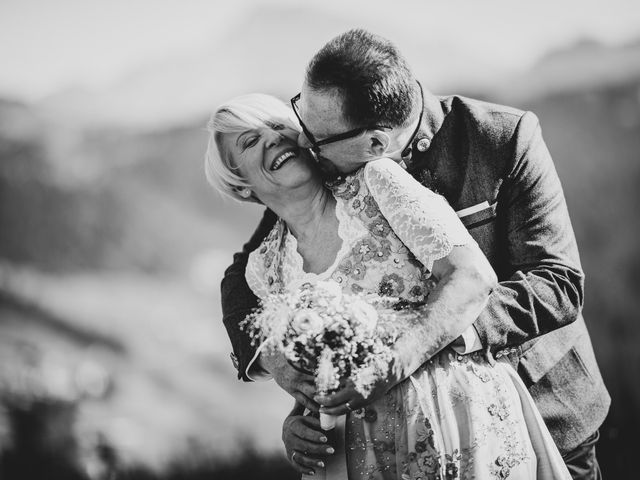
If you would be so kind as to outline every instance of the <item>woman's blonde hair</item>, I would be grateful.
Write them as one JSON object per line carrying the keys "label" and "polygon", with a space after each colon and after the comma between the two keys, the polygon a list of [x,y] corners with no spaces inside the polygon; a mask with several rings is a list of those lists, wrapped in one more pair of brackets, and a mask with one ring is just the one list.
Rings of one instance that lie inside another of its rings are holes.
{"label": "woman's blonde hair", "polygon": [[274,96],[263,94],[255,93],[240,96],[232,99],[219,106],[211,117],[207,125],[207,129],[210,134],[205,159],[205,171],[208,182],[222,194],[241,201],[255,201],[255,197],[245,198],[239,195],[239,190],[252,187],[240,174],[238,166],[234,164],[231,152],[225,151],[222,145],[222,134],[236,133],[256,128],[263,128],[273,123],[283,124],[287,127],[299,131],[300,127],[292,110],[289,106]]}

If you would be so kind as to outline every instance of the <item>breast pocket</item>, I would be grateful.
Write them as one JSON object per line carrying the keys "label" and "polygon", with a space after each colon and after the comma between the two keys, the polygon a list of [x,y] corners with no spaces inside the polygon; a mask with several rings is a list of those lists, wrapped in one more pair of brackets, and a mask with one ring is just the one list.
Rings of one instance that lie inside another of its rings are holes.
{"label": "breast pocket", "polygon": [[496,209],[497,201],[491,204],[487,201],[485,201],[480,203],[457,211],[456,213],[464,225],[469,231],[487,224],[495,220],[496,216]]}
{"label": "breast pocket", "polygon": [[496,207],[497,203],[490,204],[487,200],[479,204],[465,208],[456,212],[458,216],[471,235],[492,265],[494,265],[497,259],[496,224]]}

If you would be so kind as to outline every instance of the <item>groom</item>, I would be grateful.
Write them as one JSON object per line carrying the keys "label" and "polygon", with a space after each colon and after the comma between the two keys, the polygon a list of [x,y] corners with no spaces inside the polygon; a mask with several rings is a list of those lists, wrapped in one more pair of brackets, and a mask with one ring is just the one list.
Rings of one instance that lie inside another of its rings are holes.
{"label": "groom", "polygon": [[[421,184],[445,196],[493,266],[500,281],[470,334],[456,339],[456,350],[466,353],[482,348],[490,362],[506,356],[518,371],[534,399],[574,478],[600,478],[595,453],[598,430],[607,413],[610,401],[595,360],[593,350],[581,312],[583,301],[583,273],[560,182],[541,134],[537,118],[531,113],[456,96],[439,98],[422,89],[401,55],[389,41],[362,30],[351,30],[331,40],[311,59],[300,94],[291,100],[302,129],[300,144],[311,149],[322,167],[334,173],[349,173],[374,158],[391,157],[403,165]],[[301,404],[317,410],[312,383],[276,355],[268,357],[257,352],[237,325],[257,302],[243,278],[248,254],[258,246],[276,219],[268,210],[255,233],[227,270],[222,285],[223,320],[232,341],[239,377],[247,381],[270,375]],[[340,414],[367,402],[349,387],[321,401],[328,413]],[[416,356],[442,349],[462,332],[449,332],[430,341],[415,346]],[[380,386],[388,385],[389,379],[379,379]]]}

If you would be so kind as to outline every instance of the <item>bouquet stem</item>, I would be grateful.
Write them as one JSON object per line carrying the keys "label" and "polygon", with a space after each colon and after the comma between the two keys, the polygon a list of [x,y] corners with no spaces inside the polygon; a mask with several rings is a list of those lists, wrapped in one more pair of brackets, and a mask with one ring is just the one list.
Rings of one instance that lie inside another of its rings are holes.
{"label": "bouquet stem", "polygon": [[322,429],[326,431],[333,430],[335,427],[337,422],[338,416],[328,414],[320,413],[320,424]]}

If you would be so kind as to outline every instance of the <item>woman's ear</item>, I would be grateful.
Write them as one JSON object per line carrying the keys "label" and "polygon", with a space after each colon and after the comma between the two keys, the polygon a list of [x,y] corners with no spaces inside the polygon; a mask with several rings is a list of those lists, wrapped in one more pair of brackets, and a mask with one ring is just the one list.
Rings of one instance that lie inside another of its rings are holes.
{"label": "woman's ear", "polygon": [[260,204],[264,204],[263,203],[254,193],[250,188],[246,187],[242,188],[237,188],[236,191],[238,195],[247,201],[256,203]]}
{"label": "woman's ear", "polygon": [[251,197],[252,195],[252,191],[248,188],[239,188],[237,191],[237,192],[242,198],[247,199]]}
{"label": "woman's ear", "polygon": [[369,151],[373,157],[383,157],[388,150],[390,143],[390,138],[387,133],[379,130],[372,130],[369,134]]}

